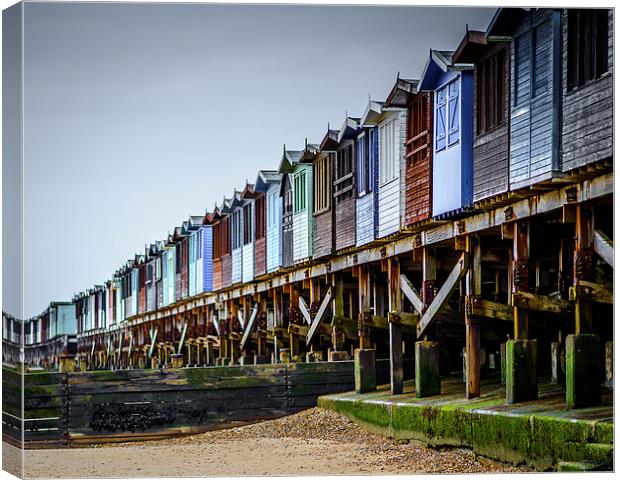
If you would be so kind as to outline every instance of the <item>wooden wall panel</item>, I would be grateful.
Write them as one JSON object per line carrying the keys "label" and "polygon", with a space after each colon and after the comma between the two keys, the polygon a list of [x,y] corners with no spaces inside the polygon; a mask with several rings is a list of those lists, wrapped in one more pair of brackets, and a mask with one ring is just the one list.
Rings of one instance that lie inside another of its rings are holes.
{"label": "wooden wall panel", "polygon": [[333,221],[332,217],[333,213],[331,209],[326,212],[314,215],[313,230],[313,258],[320,258],[329,255],[333,252],[334,241],[333,234]]}
{"label": "wooden wall panel", "polygon": [[355,196],[344,200],[334,206],[335,214],[335,249],[339,250],[350,247],[355,245],[356,237]]}
{"label": "wooden wall panel", "polygon": [[[405,213],[404,224],[409,225],[430,218],[431,214],[432,182],[432,114],[433,109],[431,92],[424,92],[414,96],[409,106],[409,113],[407,119],[407,142],[405,186]],[[412,111],[416,103],[416,108],[423,103],[426,111],[422,117],[425,126],[421,128],[412,123],[420,120],[413,118]]]}
{"label": "wooden wall panel", "polygon": [[266,238],[264,237],[254,241],[254,276],[258,276],[266,274]]}
{"label": "wooden wall panel", "polygon": [[613,152],[613,78],[612,74],[613,52],[613,11],[609,9],[608,72],[598,79],[584,86],[568,92],[567,81],[567,56],[568,44],[567,11],[563,13],[563,58],[562,67],[563,76],[562,154],[562,171],[568,171],[604,159],[612,158]]}

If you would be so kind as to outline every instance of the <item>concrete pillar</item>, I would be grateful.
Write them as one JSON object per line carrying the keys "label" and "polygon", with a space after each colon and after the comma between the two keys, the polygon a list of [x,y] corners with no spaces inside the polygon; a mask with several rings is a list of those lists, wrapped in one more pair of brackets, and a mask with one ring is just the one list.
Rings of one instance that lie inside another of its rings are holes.
{"label": "concrete pillar", "polygon": [[439,366],[439,343],[432,341],[418,341],[415,345],[415,372],[416,394],[418,398],[420,398],[437,395],[441,394],[441,386]]}
{"label": "concrete pillar", "polygon": [[329,351],[328,354],[328,360],[329,362],[340,361],[345,361],[350,360],[350,356],[348,352],[344,351]]}
{"label": "concrete pillar", "polygon": [[254,356],[250,355],[242,355],[239,359],[239,364],[242,365],[253,365],[254,363]]}
{"label": "concrete pillar", "polygon": [[158,367],[158,361],[157,357],[153,356],[150,360],[151,365],[151,369],[157,369]]}
{"label": "concrete pillar", "polygon": [[565,376],[563,367],[562,354],[562,347],[561,343],[557,342],[551,342],[551,384],[565,384]]}
{"label": "concrete pillar", "polygon": [[140,369],[144,369],[146,360],[144,354],[143,356],[142,354],[138,356],[138,368]]}
{"label": "concrete pillar", "polygon": [[75,357],[71,355],[61,355],[59,361],[59,370],[61,373],[70,372],[75,372],[76,366]]}
{"label": "concrete pillar", "polygon": [[605,386],[608,388],[613,388],[613,342],[609,341],[605,343]]}
{"label": "concrete pillar", "polygon": [[373,349],[356,349],[354,353],[354,359],[355,389],[356,393],[362,393],[371,392],[376,390],[376,351]]}
{"label": "concrete pillar", "polygon": [[286,348],[281,348],[279,351],[279,362],[282,363],[290,363],[291,361],[290,349]]}
{"label": "concrete pillar", "polygon": [[309,363],[318,362],[322,362],[323,360],[323,352],[321,351],[312,351],[306,353],[306,362]]}
{"label": "concrete pillar", "polygon": [[184,366],[184,358],[182,354],[172,354],[171,357],[171,367],[176,369],[185,367]]}
{"label": "concrete pillar", "polygon": [[577,408],[600,405],[601,401],[601,389],[600,340],[599,335],[589,334],[581,334],[577,335],[568,335],[566,341],[566,400],[568,408]]}
{"label": "concrete pillar", "polygon": [[502,385],[506,385],[506,342],[500,344],[500,380]]}
{"label": "concrete pillar", "polygon": [[537,399],[538,395],[537,349],[537,340],[508,340],[506,347],[506,402],[510,404]]}
{"label": "concrete pillar", "polygon": [[79,371],[82,372],[86,372],[87,370],[87,362],[85,358],[81,358],[79,362]]}
{"label": "concrete pillar", "polygon": [[269,355],[256,355],[254,358],[254,363],[255,365],[264,364],[269,364],[271,361],[271,359]]}

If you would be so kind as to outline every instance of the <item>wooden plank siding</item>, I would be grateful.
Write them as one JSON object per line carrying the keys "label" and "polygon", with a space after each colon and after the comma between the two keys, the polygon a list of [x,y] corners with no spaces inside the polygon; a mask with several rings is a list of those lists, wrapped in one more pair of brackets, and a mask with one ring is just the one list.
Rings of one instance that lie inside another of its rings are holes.
{"label": "wooden plank siding", "polygon": [[506,41],[488,40],[483,32],[468,31],[455,53],[455,61],[474,64],[474,93],[473,116],[474,145],[473,170],[473,198],[475,202],[507,192],[509,188],[509,163],[510,147],[509,124],[511,103],[510,98],[510,43]]}
{"label": "wooden plank siding", "polygon": [[266,193],[267,203],[267,244],[266,248],[267,264],[266,268],[268,273],[276,271],[282,264],[281,236],[282,230],[282,201],[279,194],[280,188],[280,181],[270,185]]}
{"label": "wooden plank siding", "polygon": [[[401,220],[404,216],[405,204],[405,148],[407,123],[406,122],[406,110],[402,109],[395,112],[391,112],[386,115],[378,126],[379,130],[379,175],[378,198],[378,237],[384,237],[397,232],[401,227]],[[386,171],[385,155],[391,155],[395,164],[393,176]],[[393,129],[392,136],[386,141],[386,133],[387,129]],[[381,179],[388,177],[387,181]],[[385,144],[390,141],[390,145]]]}
{"label": "wooden plank siding", "polygon": [[354,246],[356,242],[356,140],[358,130],[358,119],[347,117],[339,133],[334,173],[333,192],[334,226],[334,236],[335,242],[334,246],[336,251]]}
{"label": "wooden plank siding", "polygon": [[[306,260],[312,257],[313,233],[313,213],[312,209],[313,201],[313,169],[311,164],[298,164],[294,166],[293,177],[293,195],[294,199],[293,210],[293,261],[298,262]],[[300,192],[295,192],[297,187]]]}
{"label": "wooden plank siding", "polygon": [[431,218],[432,192],[432,92],[421,92],[411,96],[408,105],[405,168],[405,208],[404,225],[406,226]]}
{"label": "wooden plank siding", "polygon": [[313,258],[321,258],[332,254],[334,250],[334,222],[333,197],[332,189],[333,187],[333,177],[335,158],[335,152],[331,151],[330,138],[330,133],[334,133],[328,131],[322,143],[319,151],[313,159],[314,180],[313,185],[313,230],[312,234],[313,242]]}
{"label": "wooden plank siding", "polygon": [[613,10],[609,9],[608,14],[608,71],[595,80],[569,91],[568,84],[568,38],[569,34],[568,11],[564,10],[562,14],[562,90],[563,97],[562,108],[562,171],[567,172],[579,167],[605,159],[612,158],[613,151]]}
{"label": "wooden plank siding", "polygon": [[512,37],[511,60],[511,74],[510,153],[510,188],[514,190],[556,177],[560,167],[559,137],[560,133],[560,73],[559,69],[560,55],[560,12],[547,9],[540,9],[526,13],[519,22],[506,26],[504,31]]}

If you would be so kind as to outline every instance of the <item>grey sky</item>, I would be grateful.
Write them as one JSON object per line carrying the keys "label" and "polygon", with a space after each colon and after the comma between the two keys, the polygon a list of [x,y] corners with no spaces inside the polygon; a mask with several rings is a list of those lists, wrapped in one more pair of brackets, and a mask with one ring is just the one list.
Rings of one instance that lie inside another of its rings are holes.
{"label": "grey sky", "polygon": [[284,142],[293,148],[321,139],[328,122],[339,128],[346,111],[359,116],[369,96],[383,101],[400,70],[402,77],[417,78],[431,48],[454,49],[464,34],[466,22],[471,29],[485,28],[492,14],[492,9],[462,8],[348,7],[81,4],[54,4],[32,3],[25,5],[25,207],[25,286],[24,299],[26,316],[37,314],[51,301],[71,299],[73,293],[104,281],[127,259],[144,249],[144,244],[163,237],[190,214],[199,214],[248,181],[253,182],[259,169],[277,168]]}

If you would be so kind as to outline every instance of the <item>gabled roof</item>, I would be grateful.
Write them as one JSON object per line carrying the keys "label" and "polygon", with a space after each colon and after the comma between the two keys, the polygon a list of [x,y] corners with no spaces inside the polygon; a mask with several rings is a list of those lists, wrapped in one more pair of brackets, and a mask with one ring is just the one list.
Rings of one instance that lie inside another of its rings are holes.
{"label": "gabled roof", "polygon": [[328,125],[328,129],[324,137],[319,146],[320,151],[336,151],[338,143],[339,130],[330,129]]}
{"label": "gabled roof", "polygon": [[199,228],[202,224],[203,222],[204,216],[192,215],[191,214],[187,222],[188,224],[188,229],[191,230],[195,230]]}
{"label": "gabled roof", "polygon": [[419,80],[415,79],[402,79],[398,76],[397,79],[385,102],[385,106],[390,107],[405,107],[407,104],[411,96],[418,93],[418,88]]}
{"label": "gabled roof", "polygon": [[380,119],[383,113],[383,102],[369,100],[368,104],[360,120],[360,126],[366,126],[375,125]]}
{"label": "gabled roof", "polygon": [[518,24],[527,14],[530,8],[506,7],[508,8],[501,8],[497,9],[488,26],[485,33],[486,36],[510,36],[514,29]]}
{"label": "gabled roof", "polygon": [[302,152],[301,150],[287,150],[284,144],[282,159],[278,168],[278,173],[289,173],[293,171],[293,167],[299,163],[301,158]]}
{"label": "gabled roof", "polygon": [[241,206],[241,199],[242,201],[241,194],[243,192],[240,192],[235,189],[230,205],[231,210],[240,206]]}
{"label": "gabled roof", "polygon": [[455,62],[466,63],[475,63],[484,53],[489,47],[489,46],[496,45],[501,42],[507,42],[510,40],[506,37],[488,36],[484,32],[478,31],[467,31],[459,46],[455,52],[453,57]]}
{"label": "gabled roof", "polygon": [[355,137],[357,135],[357,131],[359,127],[359,118],[349,117],[351,116],[346,116],[338,135],[338,141],[339,143],[346,139],[350,139]]}
{"label": "gabled roof", "polygon": [[271,184],[279,183],[280,179],[280,175],[277,171],[271,170],[262,170],[258,172],[258,173],[254,189],[257,192],[264,192],[268,189]]}
{"label": "gabled roof", "polygon": [[252,184],[246,183],[246,185],[242,191],[240,196],[242,200],[249,200],[254,198],[254,185]]}
{"label": "gabled roof", "polygon": [[453,56],[454,52],[450,51],[431,50],[420,79],[418,87],[419,90],[433,90],[437,81],[442,73],[450,71],[460,71],[471,70],[474,68],[473,64],[455,63],[453,61]]}
{"label": "gabled roof", "polygon": [[302,163],[312,163],[319,151],[319,145],[315,144],[308,143],[306,138],[305,148],[302,151],[300,161]]}

